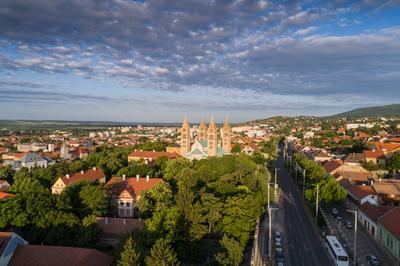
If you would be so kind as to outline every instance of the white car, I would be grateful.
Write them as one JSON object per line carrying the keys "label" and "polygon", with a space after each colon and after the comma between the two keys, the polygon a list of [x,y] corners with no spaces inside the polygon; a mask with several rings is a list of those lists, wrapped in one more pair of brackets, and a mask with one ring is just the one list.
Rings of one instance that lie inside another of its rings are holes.
{"label": "white car", "polygon": [[277,242],[281,242],[282,241],[282,237],[280,232],[278,231],[276,232],[275,233],[275,241]]}

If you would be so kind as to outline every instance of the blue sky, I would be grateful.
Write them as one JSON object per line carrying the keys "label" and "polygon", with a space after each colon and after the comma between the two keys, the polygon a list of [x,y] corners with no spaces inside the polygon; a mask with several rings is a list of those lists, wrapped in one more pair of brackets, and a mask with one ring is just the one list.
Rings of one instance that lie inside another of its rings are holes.
{"label": "blue sky", "polygon": [[201,116],[214,114],[219,122],[227,114],[232,121],[243,121],[275,115],[327,115],[365,106],[400,103],[400,1],[344,1],[208,1],[204,0],[136,1],[127,0],[83,1],[6,0],[0,2],[0,119],[40,119],[175,122],[187,114],[192,122],[199,121]]}

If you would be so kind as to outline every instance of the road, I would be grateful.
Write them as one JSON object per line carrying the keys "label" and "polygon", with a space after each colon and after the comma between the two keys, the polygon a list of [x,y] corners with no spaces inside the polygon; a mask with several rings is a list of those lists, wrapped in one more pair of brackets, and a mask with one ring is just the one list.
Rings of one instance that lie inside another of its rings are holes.
{"label": "road", "polygon": [[276,165],[278,169],[278,183],[281,190],[278,202],[279,210],[274,212],[273,225],[274,229],[283,233],[283,237],[285,261],[285,265],[306,266],[311,266],[318,265],[329,266],[333,265],[327,252],[324,246],[323,241],[316,230],[307,214],[302,201],[302,196],[296,189],[290,177],[288,172],[284,167],[283,153],[281,152]]}

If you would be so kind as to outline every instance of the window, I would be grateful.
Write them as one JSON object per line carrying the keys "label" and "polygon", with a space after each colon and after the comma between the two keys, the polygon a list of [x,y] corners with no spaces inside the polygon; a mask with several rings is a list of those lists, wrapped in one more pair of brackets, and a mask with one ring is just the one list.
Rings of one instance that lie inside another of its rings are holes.
{"label": "window", "polygon": [[120,202],[120,206],[124,206],[124,202]]}
{"label": "window", "polygon": [[128,201],[126,204],[127,207],[130,207],[130,203]]}

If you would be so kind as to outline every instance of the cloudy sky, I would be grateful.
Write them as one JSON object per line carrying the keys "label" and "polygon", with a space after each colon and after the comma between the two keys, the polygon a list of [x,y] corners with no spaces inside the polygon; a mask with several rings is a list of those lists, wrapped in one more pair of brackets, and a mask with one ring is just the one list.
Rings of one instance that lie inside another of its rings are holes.
{"label": "cloudy sky", "polygon": [[373,0],[357,1],[292,1],[152,0],[146,1],[124,0],[95,1],[87,0],[2,0],[0,4],[0,119],[39,119],[172,122],[180,121],[186,112],[191,122],[198,121],[201,115],[214,113],[219,121],[227,114],[233,122],[276,115],[327,115],[359,107],[400,102],[400,0],[384,1]]}

